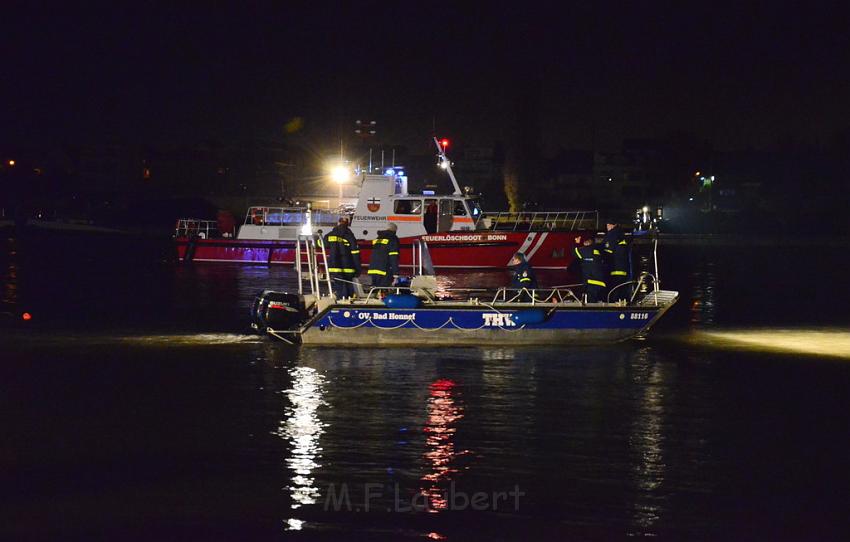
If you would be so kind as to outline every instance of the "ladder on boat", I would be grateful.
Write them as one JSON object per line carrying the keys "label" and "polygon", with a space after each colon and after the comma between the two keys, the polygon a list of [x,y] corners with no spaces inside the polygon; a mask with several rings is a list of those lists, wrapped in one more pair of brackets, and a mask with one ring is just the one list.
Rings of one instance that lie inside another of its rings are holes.
{"label": "ladder on boat", "polygon": [[[333,295],[333,290],[330,275],[327,270],[325,247],[317,234],[298,234],[296,241],[295,265],[297,272],[299,294],[305,295],[304,283],[309,281],[309,292],[317,299],[323,295]],[[318,259],[321,254],[321,263]],[[320,273],[320,266],[323,271]]]}

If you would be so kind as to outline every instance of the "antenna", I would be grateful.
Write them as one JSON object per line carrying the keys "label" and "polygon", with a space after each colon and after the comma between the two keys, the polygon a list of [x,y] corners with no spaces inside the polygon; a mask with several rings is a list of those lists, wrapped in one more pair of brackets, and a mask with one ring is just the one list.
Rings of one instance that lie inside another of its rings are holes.
{"label": "antenna", "polygon": [[[374,120],[361,120],[357,119],[354,124],[355,126],[354,133],[358,135],[363,141],[364,145],[367,139],[371,141],[376,135],[377,131],[377,122]],[[368,173],[372,174],[372,148],[370,145],[369,152],[369,166]]]}
{"label": "antenna", "polygon": [[445,153],[445,147],[435,136],[433,140],[438,150],[438,154],[441,160],[440,165],[446,169],[452,182],[454,189],[454,195],[459,196],[463,194],[454,175],[450,162]]}

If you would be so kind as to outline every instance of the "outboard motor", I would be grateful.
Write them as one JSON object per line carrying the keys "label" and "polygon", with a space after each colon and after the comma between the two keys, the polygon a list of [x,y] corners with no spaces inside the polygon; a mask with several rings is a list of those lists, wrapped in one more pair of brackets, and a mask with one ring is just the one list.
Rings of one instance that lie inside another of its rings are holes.
{"label": "outboard motor", "polygon": [[298,328],[308,317],[303,296],[297,294],[264,290],[256,295],[251,309],[252,327],[263,333],[269,328],[276,330],[290,330]]}

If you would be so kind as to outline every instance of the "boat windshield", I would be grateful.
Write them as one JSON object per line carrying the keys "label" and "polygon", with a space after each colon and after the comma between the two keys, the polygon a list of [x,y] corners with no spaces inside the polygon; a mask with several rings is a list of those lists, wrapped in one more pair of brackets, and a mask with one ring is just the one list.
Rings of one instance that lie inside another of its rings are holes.
{"label": "boat windshield", "polygon": [[479,200],[475,199],[469,199],[468,202],[470,207],[472,219],[476,219],[481,216],[483,212]]}
{"label": "boat windshield", "polygon": [[[276,207],[251,207],[248,211],[244,224],[248,225],[269,226],[296,226],[306,222],[306,207],[290,207],[286,208]],[[343,213],[338,211],[322,210],[312,210],[312,224],[336,224],[338,219]]]}

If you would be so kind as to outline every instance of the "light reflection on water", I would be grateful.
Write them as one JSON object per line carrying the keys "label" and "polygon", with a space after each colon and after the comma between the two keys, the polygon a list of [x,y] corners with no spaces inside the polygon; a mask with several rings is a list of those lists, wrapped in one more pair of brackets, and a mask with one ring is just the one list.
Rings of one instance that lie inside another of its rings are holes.
{"label": "light reflection on water", "polygon": [[[312,531],[337,527],[343,540],[352,526],[346,516],[321,511],[330,484],[348,483],[362,497],[362,483],[400,483],[401,495],[427,491],[431,511],[445,510],[445,489],[454,482],[463,489],[506,489],[516,481],[530,494],[510,521],[532,532],[557,514],[552,532],[571,534],[565,525],[625,526],[631,536],[652,536],[673,528],[700,538],[705,520],[721,531],[740,518],[724,511],[724,491],[737,500],[737,488],[775,480],[774,473],[788,471],[786,491],[808,501],[827,494],[827,508],[836,487],[850,487],[841,466],[847,448],[836,444],[840,422],[829,422],[847,410],[845,364],[795,364],[797,379],[788,384],[784,371],[766,370],[735,350],[850,359],[850,329],[813,327],[840,311],[840,303],[811,302],[810,312],[794,313],[777,329],[745,327],[752,322],[765,327],[770,321],[741,317],[750,304],[771,313],[787,307],[768,289],[753,293],[744,279],[686,253],[664,277],[665,285],[683,292],[680,304],[663,319],[670,341],[662,340],[665,330],[656,329],[646,342],[596,348],[337,349],[289,348],[255,336],[234,332],[245,328],[251,298],[260,288],[294,289],[294,271],[280,267],[212,265],[180,266],[155,275],[158,282],[135,269],[126,285],[95,276],[82,286],[85,296],[72,296],[74,289],[56,287],[67,267],[31,279],[35,266],[5,261],[4,299],[30,311],[33,298],[59,310],[59,323],[82,320],[76,302],[109,305],[117,294],[136,296],[146,318],[128,320],[113,333],[94,325],[80,332],[15,333],[12,342],[56,352],[56,365],[3,362],[12,369],[6,409],[21,409],[19,434],[50,423],[65,442],[82,442],[77,427],[88,418],[95,427],[86,448],[126,461],[123,448],[105,452],[101,417],[114,410],[130,420],[139,415],[136,389],[156,418],[172,417],[172,432],[160,431],[156,423],[134,424],[123,437],[130,438],[145,426],[144,439],[203,461],[224,461],[221,468],[244,482],[240,469],[246,460],[240,442],[243,409],[221,410],[231,423],[209,423],[209,410],[226,402],[208,390],[219,388],[247,401],[248,419],[260,427],[275,461],[258,463],[256,508],[272,507],[276,528]],[[501,286],[507,282],[507,272],[464,272],[438,277],[441,287]],[[116,363],[108,372],[87,373],[89,344],[111,346]],[[430,514],[413,529],[420,538],[456,528],[452,514]],[[258,359],[283,360],[267,372],[286,383],[266,386],[258,402],[253,394]],[[195,425],[212,439],[197,450],[172,437]],[[398,529],[403,520],[374,514],[363,520],[382,534]],[[738,453],[771,448],[775,433],[789,434],[779,454]],[[146,365],[123,363],[125,352],[148,352]],[[475,523],[491,516],[473,516],[460,540],[479,536]],[[140,383],[170,387],[172,400],[162,400],[163,392],[151,394]],[[90,410],[86,397],[105,398],[115,408]],[[178,397],[207,408],[174,410]],[[187,373],[205,385],[176,387]],[[782,386],[751,386],[753,374]],[[759,527],[783,515],[781,510],[758,518]],[[34,510],[45,506],[34,497],[18,496]],[[812,431],[813,419],[829,424],[830,431]],[[168,453],[130,459],[142,465]],[[106,469],[99,482],[109,485],[116,474]],[[110,379],[112,394],[101,387],[100,374]],[[170,292],[146,304],[144,300],[163,289]],[[711,505],[720,512],[701,511],[695,502]],[[206,370],[212,361],[232,371]],[[99,277],[119,276],[117,271],[107,268]],[[52,457],[57,447],[46,447],[42,457]],[[76,361],[65,359],[75,349],[81,353]],[[117,442],[125,424],[114,424]],[[271,492],[285,504],[264,500]],[[231,454],[208,454],[214,446]],[[570,282],[541,279],[544,285]],[[807,476],[793,476],[803,466]]]}
{"label": "light reflection on water", "polygon": [[4,312],[13,313],[18,300],[18,272],[16,242],[15,238],[8,237],[5,250],[9,260],[4,277],[3,297],[2,299]]}
{"label": "light reflection on water", "polygon": [[57,333],[47,334],[43,333],[19,334],[13,340],[24,345],[35,346],[58,346],[72,344],[76,345],[133,346],[156,348],[217,346],[260,343],[268,340],[258,335],[228,333],[154,334],[124,335],[101,335],[90,333]]}
{"label": "light reflection on water", "polygon": [[632,381],[638,391],[637,414],[632,422],[628,441],[633,453],[631,468],[633,479],[638,491],[632,506],[633,519],[641,534],[647,536],[660,518],[663,503],[658,496],[658,492],[665,479],[666,466],[664,458],[665,438],[663,431],[665,412],[664,376],[661,365],[650,361],[649,348],[643,347],[635,355],[633,361],[635,371]]}
{"label": "light reflection on water", "polygon": [[[324,377],[314,368],[303,367],[292,367],[289,371],[292,378],[292,387],[284,391],[291,404],[285,409],[285,417],[274,434],[287,441],[292,446],[290,454],[286,459],[286,464],[290,472],[291,483],[288,487],[292,501],[291,508],[296,509],[304,505],[315,504],[321,495],[312,473],[321,466],[319,462],[322,450],[319,441],[325,426],[320,419],[318,413],[320,407],[326,404],[323,398]],[[301,520],[293,519],[288,521],[292,528],[301,528]]]}
{"label": "light reflection on water", "polygon": [[834,328],[788,329],[753,329],[707,330],[697,331],[685,338],[689,343],[726,349],[786,353],[791,354],[802,354],[850,359],[850,329]]}
{"label": "light reflection on water", "polygon": [[455,382],[448,379],[441,379],[432,383],[429,388],[428,409],[426,424],[423,430],[426,435],[426,448],[425,457],[429,465],[430,471],[423,475],[421,479],[425,484],[421,493],[426,496],[429,505],[428,510],[434,512],[447,509],[448,503],[445,494],[446,485],[459,470],[453,463],[458,456],[468,453],[468,451],[456,451],[454,437],[457,430],[457,425],[464,416],[463,407],[455,402]]}
{"label": "light reflection on water", "polygon": [[148,335],[115,337],[116,340],[124,343],[141,345],[170,347],[177,346],[193,346],[237,344],[262,342],[261,336],[243,334],[223,333],[199,333],[197,334],[165,335]]}
{"label": "light reflection on water", "polygon": [[714,262],[701,260],[696,264],[696,269],[690,274],[693,285],[689,307],[690,311],[690,328],[710,327],[715,323],[716,311],[716,285],[717,279]]}

